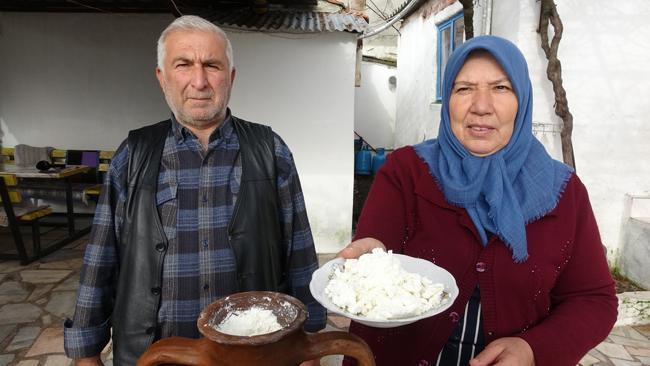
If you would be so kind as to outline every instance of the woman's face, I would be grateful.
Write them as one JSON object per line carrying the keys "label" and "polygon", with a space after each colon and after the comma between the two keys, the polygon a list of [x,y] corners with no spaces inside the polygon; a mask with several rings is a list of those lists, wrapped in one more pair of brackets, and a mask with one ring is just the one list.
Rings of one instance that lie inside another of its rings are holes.
{"label": "woman's face", "polygon": [[505,72],[498,63],[488,52],[478,51],[470,54],[457,75],[453,85],[449,103],[449,109],[452,131],[461,144],[474,156],[488,156],[503,148],[509,141],[512,135],[519,102],[510,81]]}

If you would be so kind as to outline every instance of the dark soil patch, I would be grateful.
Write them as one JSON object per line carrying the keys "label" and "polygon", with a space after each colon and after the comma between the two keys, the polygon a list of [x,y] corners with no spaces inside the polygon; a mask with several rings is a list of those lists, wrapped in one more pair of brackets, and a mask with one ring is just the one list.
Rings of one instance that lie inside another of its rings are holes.
{"label": "dark soil patch", "polygon": [[644,289],[636,284],[625,277],[615,272],[612,275],[615,281],[616,285],[616,293],[630,292],[639,291],[644,291]]}

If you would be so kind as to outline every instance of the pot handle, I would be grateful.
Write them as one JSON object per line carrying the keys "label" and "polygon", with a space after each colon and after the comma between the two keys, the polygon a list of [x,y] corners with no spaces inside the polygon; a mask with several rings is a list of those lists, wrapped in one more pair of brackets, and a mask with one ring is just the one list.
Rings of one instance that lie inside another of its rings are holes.
{"label": "pot handle", "polygon": [[307,344],[303,351],[302,360],[304,361],[323,357],[327,355],[337,355],[341,354],[347,356],[355,358],[358,362],[358,366],[375,366],[375,361],[372,352],[366,342],[355,334],[340,331],[322,332],[321,333],[307,334]]}
{"label": "pot handle", "polygon": [[184,365],[192,366],[211,365],[216,364],[216,360],[212,359],[213,352],[203,352],[203,349],[207,346],[204,342],[205,338],[197,339],[192,339],[181,337],[168,337],[160,340],[151,345],[141,356],[137,362],[137,366],[151,366],[167,364]]}

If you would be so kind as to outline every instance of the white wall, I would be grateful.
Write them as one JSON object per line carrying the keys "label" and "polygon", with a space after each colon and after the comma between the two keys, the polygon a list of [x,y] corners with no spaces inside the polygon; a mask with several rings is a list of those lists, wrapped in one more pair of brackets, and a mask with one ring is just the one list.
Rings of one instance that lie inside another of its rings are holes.
{"label": "white wall", "polygon": [[167,118],[169,113],[155,78],[155,42],[160,32],[174,18],[166,15],[131,15],[19,13],[0,13],[0,123],[5,147],[22,143],[38,146],[52,146],[69,149],[116,149],[128,130]]}
{"label": "white wall", "polygon": [[351,234],[354,158],[353,153],[354,105],[354,78],[356,54],[356,35],[347,33],[325,33],[314,35],[278,35],[228,32],[233,43],[235,63],[238,71],[231,101],[232,111],[243,118],[271,125],[278,132],[293,151],[305,195],[307,210],[318,251],[322,253],[336,252],[349,242]]}
{"label": "white wall", "polygon": [[[650,74],[647,64],[650,54],[647,41],[650,37],[650,25],[646,22],[650,14],[650,3],[644,0],[630,0],[623,2],[596,2],[588,0],[567,0],[556,3],[565,29],[558,54],[563,70],[563,78],[570,110],[574,118],[573,143],[578,173],[588,189],[604,243],[612,254],[617,254],[620,243],[624,194],[649,190],[650,166],[647,158],[650,154],[650,130],[647,120],[650,110],[646,95],[650,95]],[[510,11],[494,8],[493,34],[505,35],[520,44],[530,63],[543,62],[543,55],[529,39],[535,38],[539,4],[534,0],[501,0],[499,4],[508,7]],[[536,110],[542,110],[541,101],[552,109],[552,96],[549,83],[546,83],[545,92],[535,90]],[[513,28],[513,19],[519,19],[518,28]]]}
{"label": "white wall", "polygon": [[[155,43],[160,32],[173,18],[167,15],[0,13],[0,119],[4,147],[22,143],[38,146],[48,145],[68,149],[115,149],[131,129],[168,118],[169,112],[154,75],[155,59]],[[229,31],[233,44],[235,61],[238,71],[231,101],[233,112],[240,117],[271,125],[292,149],[301,178],[310,220],[319,252],[335,252],[349,241],[351,231],[353,168],[354,74],[356,35],[348,33],[329,33],[310,35],[274,35]]]}
{"label": "white wall", "polygon": [[389,84],[389,78],[396,76],[396,68],[382,64],[364,61],[361,65],[361,86],[355,89],[355,121],[354,125],[355,131],[359,134],[374,147],[393,148],[395,131],[396,86]]}
{"label": "white wall", "polygon": [[440,104],[435,102],[436,94],[436,66],[437,48],[436,43],[437,29],[432,16],[423,17],[422,12],[427,9],[426,4],[403,23],[400,29],[401,35],[398,44],[396,112],[395,147],[418,143],[422,141],[436,136],[440,118]]}

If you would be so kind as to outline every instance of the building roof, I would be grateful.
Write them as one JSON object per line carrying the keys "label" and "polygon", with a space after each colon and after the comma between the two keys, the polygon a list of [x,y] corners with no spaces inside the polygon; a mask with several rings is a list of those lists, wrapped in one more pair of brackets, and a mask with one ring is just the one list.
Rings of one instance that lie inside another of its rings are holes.
{"label": "building roof", "polygon": [[270,10],[263,14],[257,14],[245,9],[231,11],[216,11],[201,15],[217,24],[226,28],[248,29],[257,31],[301,33],[311,33],[345,31],[350,32],[361,33],[367,28],[368,24],[364,18],[347,13],[334,13],[304,10]]}
{"label": "building roof", "polygon": [[195,14],[210,20],[216,24],[228,28],[248,29],[252,31],[302,33],[336,32],[343,31],[361,33],[367,28],[368,22],[361,16],[348,13],[340,7],[334,7],[333,11],[328,11],[319,5],[319,0],[85,0],[81,1],[61,0],[1,0],[0,11],[41,12],[75,12],[98,13],[171,13],[177,16],[184,14]]}

